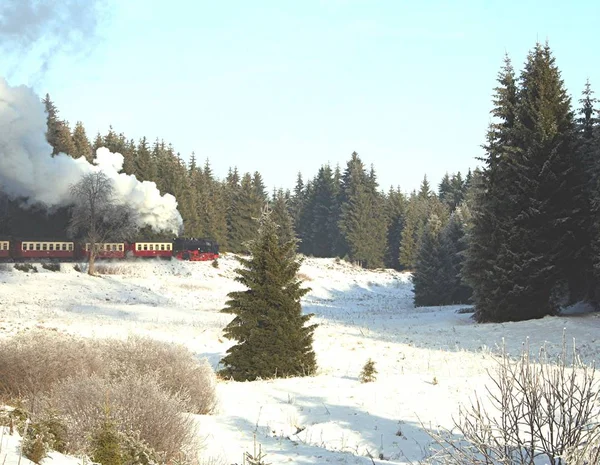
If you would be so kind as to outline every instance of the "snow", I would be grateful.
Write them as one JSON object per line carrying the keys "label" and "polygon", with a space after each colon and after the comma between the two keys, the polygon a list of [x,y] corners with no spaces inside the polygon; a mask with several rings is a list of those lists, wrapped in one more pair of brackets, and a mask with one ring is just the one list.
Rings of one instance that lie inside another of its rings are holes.
{"label": "snow", "polygon": [[[581,304],[567,310],[563,316],[525,322],[477,325],[468,313],[456,313],[465,306],[413,308],[409,275],[389,270],[366,271],[337,260],[306,258],[300,272],[310,290],[303,300],[304,311],[315,314],[314,322],[318,323],[314,346],[320,370],[313,377],[245,382],[222,381],[218,383],[219,408],[215,415],[195,417],[203,446],[201,458],[225,464],[241,463],[243,451],[252,451],[255,437],[271,464],[336,464],[409,463],[421,460],[431,440],[424,429],[439,426],[450,427],[460,404],[468,401],[476,393],[483,394],[488,370],[495,365],[493,356],[503,344],[511,354],[518,354],[526,341],[534,352],[544,343],[549,354],[560,352],[563,333],[569,342],[573,337],[582,360],[591,364],[599,355],[600,316]],[[90,337],[126,337],[131,334],[148,335],[161,340],[183,343],[200,357],[206,357],[214,368],[233,342],[223,338],[222,330],[232,316],[220,313],[230,291],[242,289],[234,279],[237,262],[228,254],[219,260],[219,268],[213,268],[209,262],[142,261],[101,264],[106,274],[94,278],[74,270],[72,264],[63,264],[60,272],[53,273],[38,266],[39,273],[24,273],[0,264],[0,337],[7,337],[25,328],[42,327]],[[18,462],[18,437],[5,435],[0,454],[0,463],[12,465]],[[379,373],[376,382],[363,384],[357,380],[361,369],[369,357],[374,360]],[[82,460],[55,453],[45,463],[71,465]]]}

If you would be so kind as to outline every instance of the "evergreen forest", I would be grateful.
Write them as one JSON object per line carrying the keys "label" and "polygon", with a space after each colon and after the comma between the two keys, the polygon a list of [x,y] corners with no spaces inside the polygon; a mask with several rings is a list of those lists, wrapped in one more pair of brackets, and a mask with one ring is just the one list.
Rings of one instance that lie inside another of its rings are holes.
{"label": "evergreen forest", "polygon": [[[473,303],[477,322],[531,319],[556,314],[562,306],[581,300],[596,303],[600,297],[600,135],[597,103],[590,82],[584,83],[581,98],[572,103],[549,45],[540,42],[531,49],[521,70],[515,70],[508,55],[499,71],[487,133],[481,135],[484,151],[474,171],[449,173],[440,180],[431,180],[424,176],[417,192],[403,192],[400,186],[384,188],[378,184],[375,166],[367,166],[358,153],[351,153],[344,166],[321,165],[311,179],[298,174],[294,189],[268,192],[260,172],[242,173],[233,165],[222,179],[215,175],[208,160],[198,160],[192,152],[187,163],[170,142],[159,139],[132,139],[112,129],[91,139],[81,120],[73,124],[62,119],[55,102],[45,96],[48,126],[47,137],[55,155],[60,152],[91,161],[97,148],[103,146],[124,156],[124,172],[155,183],[162,194],[169,193],[177,198],[186,236],[212,238],[219,242],[221,251],[247,254],[250,241],[255,239],[263,206],[269,203],[282,245],[297,237],[299,253],[316,257],[337,257],[367,268],[386,267],[413,272],[415,306]],[[49,215],[42,207],[23,209],[18,202],[0,196],[0,236],[32,236],[32,223],[38,237],[59,237],[65,233],[69,212],[58,210]],[[156,235],[149,231],[140,231],[143,237]]]}

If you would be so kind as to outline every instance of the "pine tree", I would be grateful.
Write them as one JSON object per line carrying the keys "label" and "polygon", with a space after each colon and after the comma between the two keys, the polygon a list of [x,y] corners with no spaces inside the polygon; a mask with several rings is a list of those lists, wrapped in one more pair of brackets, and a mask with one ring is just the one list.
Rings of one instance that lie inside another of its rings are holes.
{"label": "pine tree", "polygon": [[340,219],[338,223],[345,250],[350,260],[358,263],[367,268],[374,268],[382,266],[385,252],[386,238],[386,225],[383,207],[383,197],[377,190],[377,184],[374,169],[368,175],[358,154],[354,151],[343,175],[341,193],[341,210]]}
{"label": "pine tree", "polygon": [[296,236],[296,237],[300,237],[299,233],[300,219],[301,213],[304,207],[305,199],[305,188],[303,179],[302,174],[298,171],[297,177],[296,184],[294,188],[293,194],[290,200],[290,214],[291,214]]}
{"label": "pine tree", "polygon": [[285,192],[281,189],[273,191],[273,196],[271,201],[272,209],[272,218],[278,227],[278,236],[281,244],[287,243],[291,240],[295,239],[295,235],[291,216],[289,212],[287,196]]}
{"label": "pine tree", "polygon": [[442,202],[446,203],[450,202],[449,198],[452,192],[452,187],[450,177],[448,173],[446,172],[441,181],[438,187],[438,196]]}
{"label": "pine tree", "polygon": [[56,153],[64,153],[73,156],[75,153],[76,149],[71,133],[68,122],[64,121],[59,121],[56,126],[56,130],[55,135],[56,137],[54,146]]}
{"label": "pine tree", "polygon": [[385,212],[387,220],[387,243],[385,259],[385,266],[391,268],[398,270],[402,268],[399,259],[400,255],[400,244],[405,224],[406,206],[406,199],[399,187],[395,189],[390,188],[387,196],[385,200]]}
{"label": "pine tree", "polygon": [[417,259],[417,255],[421,240],[425,232],[425,228],[428,220],[434,214],[443,222],[447,221],[448,213],[448,208],[439,199],[436,195],[432,195],[429,189],[428,183],[425,177],[421,187],[419,194],[413,192],[407,202],[404,226],[401,237],[399,253],[399,262],[402,267],[410,270],[415,268]]}
{"label": "pine tree", "polygon": [[58,111],[55,104],[52,101],[48,93],[42,101],[44,105],[47,116],[47,126],[46,139],[52,147],[52,157],[60,152],[57,147],[57,141],[59,137],[59,133],[60,121],[58,117]]}
{"label": "pine tree", "polygon": [[214,176],[209,160],[207,158],[202,174],[202,181],[205,187],[204,191],[206,195],[202,209],[206,218],[207,225],[206,236],[215,240],[222,246],[224,250],[228,248],[227,235],[227,205],[224,192],[225,188]]}
{"label": "pine tree", "polygon": [[230,207],[227,220],[228,228],[228,241],[233,252],[239,253],[248,251],[248,242],[255,238],[256,230],[255,224],[260,215],[260,206],[258,203],[257,192],[253,183],[252,176],[246,172],[243,176],[239,185],[230,191]]}
{"label": "pine tree", "polygon": [[337,225],[331,220],[335,213],[335,203],[336,205],[334,180],[332,171],[329,165],[324,165],[320,169],[313,183],[312,216],[311,214],[312,223],[309,230],[310,232],[311,254],[317,257],[331,257],[334,253],[334,244],[335,232],[333,228],[337,229]]}
{"label": "pine tree", "polygon": [[469,181],[471,191],[474,199],[472,207],[472,222],[463,270],[463,279],[472,287],[475,306],[475,318],[479,321],[500,321],[504,319],[502,298],[509,290],[504,271],[499,267],[498,258],[512,227],[514,215],[507,190],[514,175],[512,161],[517,150],[515,138],[515,128],[517,121],[518,90],[513,67],[507,55],[501,70],[498,75],[498,85],[495,89],[494,106],[491,112],[494,119],[487,132],[486,156],[483,160],[485,165],[477,182]]}
{"label": "pine tree", "polygon": [[378,373],[375,366],[375,362],[370,358],[369,358],[363,367],[359,375],[359,379],[361,383],[369,383],[375,381]]}
{"label": "pine tree", "polygon": [[443,271],[444,266],[440,243],[440,233],[442,228],[442,224],[440,220],[436,215],[432,215],[427,223],[423,237],[420,244],[417,256],[415,270],[412,277],[412,281],[414,285],[414,303],[416,307],[424,306],[443,305],[446,303],[445,294],[446,292]]}
{"label": "pine tree", "polygon": [[431,188],[426,175],[425,175],[421,183],[420,189],[417,195],[419,199],[427,200],[428,199],[433,195]]}
{"label": "pine tree", "polygon": [[93,434],[91,440],[90,446],[91,450],[91,460],[102,465],[121,465],[123,461],[119,434],[116,426],[113,421],[107,417]]}
{"label": "pine tree", "polygon": [[600,221],[596,219],[600,217],[600,140],[598,131],[599,125],[599,120],[595,106],[598,101],[594,96],[589,80],[587,80],[580,100],[579,117],[576,121],[577,127],[577,163],[585,183],[585,201],[581,204],[584,209],[582,216],[584,223],[582,228],[587,234],[587,238],[581,238],[587,249],[582,250],[581,261],[582,271],[579,275],[582,287],[578,291],[579,297],[597,302],[600,300],[600,290],[598,284],[600,280],[600,259],[598,258],[600,250]]}
{"label": "pine tree", "polygon": [[468,205],[464,204],[452,213],[448,222],[442,230],[440,234],[440,254],[442,262],[442,275],[441,283],[443,283],[443,295],[440,299],[446,304],[464,304],[469,303],[472,295],[472,289],[462,279],[462,270],[464,262],[464,252],[467,246],[466,235],[467,224],[470,220],[470,214]]}
{"label": "pine tree", "polygon": [[73,131],[72,138],[74,146],[74,152],[72,155],[76,158],[84,157],[89,163],[92,163],[94,156],[90,142],[86,134],[85,129],[82,122],[78,120]]}
{"label": "pine tree", "polygon": [[[134,161],[134,173],[137,179],[141,181],[157,181],[156,160],[150,150],[147,139],[144,137],[139,140]],[[158,145],[155,146],[157,153],[159,149]]]}
{"label": "pine tree", "polygon": [[505,312],[513,318],[524,319],[540,317],[558,312],[558,300],[571,298],[562,288],[570,285],[581,269],[582,254],[585,249],[582,204],[586,201],[583,195],[581,174],[575,156],[575,129],[571,103],[549,47],[538,44],[530,54],[520,80],[517,139],[521,149],[518,153],[517,161],[520,165],[513,179],[518,210],[507,248],[505,269],[510,270],[508,274],[511,285]]}
{"label": "pine tree", "polygon": [[236,315],[224,330],[226,338],[236,340],[237,344],[230,348],[221,362],[225,366],[221,373],[238,381],[282,377],[311,375],[316,369],[315,355],[312,348],[313,335],[316,325],[306,325],[312,315],[303,315],[300,300],[309,290],[302,287],[297,275],[301,264],[295,253],[296,241],[291,240],[281,246],[277,232],[277,226],[271,217],[271,212],[267,208],[262,213],[257,238],[250,243],[251,258],[238,258],[242,268],[237,269],[237,280],[248,289],[229,293],[230,298],[222,312]]}
{"label": "pine tree", "polygon": [[497,119],[489,131],[484,182],[476,203],[469,251],[464,273],[474,290],[476,317],[479,321],[523,320],[556,313],[560,300],[569,300],[567,288],[581,266],[582,251],[585,245],[581,240],[584,236],[581,204],[585,202],[580,175],[574,155],[574,119],[559,71],[548,45],[537,44],[529,55],[517,89],[511,67],[506,65],[500,77],[500,86],[497,90],[494,113]]}

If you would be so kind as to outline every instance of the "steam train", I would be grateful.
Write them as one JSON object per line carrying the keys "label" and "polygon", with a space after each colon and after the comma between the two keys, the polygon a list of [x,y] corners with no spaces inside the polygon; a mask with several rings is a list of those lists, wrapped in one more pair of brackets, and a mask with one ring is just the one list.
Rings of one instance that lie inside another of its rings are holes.
{"label": "steam train", "polygon": [[[151,241],[95,243],[96,259],[159,258],[169,259],[174,258],[181,260],[196,261],[216,260],[219,256],[219,247],[216,241],[210,239],[196,238],[176,238],[169,242]],[[0,238],[0,261],[49,260],[65,261],[74,260],[85,260],[89,258],[91,250],[91,244],[82,242],[57,240],[29,240],[25,239],[13,240]]]}

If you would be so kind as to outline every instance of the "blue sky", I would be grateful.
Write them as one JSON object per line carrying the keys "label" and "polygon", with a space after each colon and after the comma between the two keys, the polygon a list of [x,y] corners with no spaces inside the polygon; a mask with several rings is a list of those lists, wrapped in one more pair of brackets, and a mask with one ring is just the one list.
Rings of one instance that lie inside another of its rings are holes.
{"label": "blue sky", "polygon": [[404,192],[417,188],[424,174],[436,185],[444,173],[476,167],[489,118],[492,89],[506,51],[519,71],[534,42],[549,40],[569,92],[577,100],[587,77],[600,90],[600,36],[596,31],[600,17],[600,2],[581,0],[571,3],[543,1],[357,1],[348,0],[260,1],[154,1],[130,0],[107,5],[107,13],[99,23],[99,40],[83,55],[69,53],[54,58],[44,75],[33,74],[35,59],[24,60],[17,70],[0,69],[12,84],[32,84],[40,94],[49,92],[63,117],[73,123],[82,119],[90,137],[111,125],[131,137],[165,138],[187,159],[193,150],[200,160],[209,159],[217,176],[224,177],[229,166],[237,166],[241,172],[259,170],[269,187],[293,187],[298,171],[311,178],[323,163],[344,165],[355,150],[367,165],[374,164],[382,190],[398,184]]}

